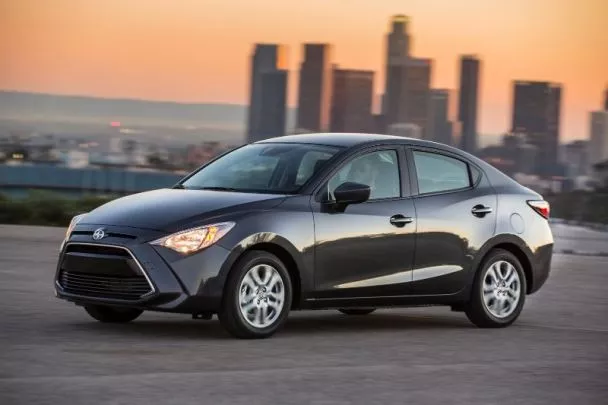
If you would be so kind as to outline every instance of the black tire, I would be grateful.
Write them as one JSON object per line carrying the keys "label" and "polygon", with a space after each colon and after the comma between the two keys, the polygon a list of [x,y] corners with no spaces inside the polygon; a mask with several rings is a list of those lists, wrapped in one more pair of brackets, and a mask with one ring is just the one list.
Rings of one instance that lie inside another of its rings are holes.
{"label": "black tire", "polygon": [[340,308],[342,309],[338,309],[338,311],[344,314],[349,315],[359,316],[366,315],[370,314],[376,310],[375,308]]}
{"label": "black tire", "polygon": [[[222,325],[229,333],[235,337],[243,339],[257,339],[270,337],[280,328],[287,318],[291,307],[292,297],[292,286],[289,274],[284,264],[274,255],[268,252],[262,251],[250,251],[243,255],[234,266],[231,270],[225,285],[221,308],[218,313],[218,317]],[[277,318],[269,325],[265,327],[256,327],[246,320],[241,311],[239,301],[240,289],[241,283],[249,270],[260,264],[264,264],[272,266],[278,273],[282,279],[284,290],[284,301],[283,306]]]}
{"label": "black tire", "polygon": [[114,307],[99,305],[85,305],[85,310],[91,317],[101,322],[108,323],[126,323],[134,320],[140,316],[143,312],[143,310],[127,308]]}
{"label": "black tire", "polygon": [[[501,328],[511,325],[519,316],[523,308],[525,301],[527,288],[525,274],[522,266],[518,259],[511,253],[505,250],[499,249],[494,249],[488,253],[479,267],[472,288],[470,301],[466,304],[464,309],[468,318],[472,323],[481,328]],[[519,277],[520,287],[519,299],[513,311],[508,316],[502,317],[498,317],[491,313],[484,302],[483,291],[484,278],[489,267],[499,261],[503,261],[507,262],[513,266]]]}

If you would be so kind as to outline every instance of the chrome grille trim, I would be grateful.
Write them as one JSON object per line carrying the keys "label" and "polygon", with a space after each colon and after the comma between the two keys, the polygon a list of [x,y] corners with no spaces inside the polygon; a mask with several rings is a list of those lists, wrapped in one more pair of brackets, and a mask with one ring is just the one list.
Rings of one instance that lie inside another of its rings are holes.
{"label": "chrome grille trim", "polygon": [[[130,249],[123,246],[108,244],[93,243],[79,242],[67,242],[62,251],[62,257],[65,252],[69,246],[73,245],[96,246],[121,249],[125,251],[139,268],[146,280],[151,290],[139,298],[142,299],[155,293],[156,293],[156,289],[154,285],[148,275],[146,271],[143,267],[139,261],[133,254]],[[59,279],[56,279],[56,284],[63,289],[63,288],[59,282]],[[57,275],[58,276],[60,275],[61,269]]]}

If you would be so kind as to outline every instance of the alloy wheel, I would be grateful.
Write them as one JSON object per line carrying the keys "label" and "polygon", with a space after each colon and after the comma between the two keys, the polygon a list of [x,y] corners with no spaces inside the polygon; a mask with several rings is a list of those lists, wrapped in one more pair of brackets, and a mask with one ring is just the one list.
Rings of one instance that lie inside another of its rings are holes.
{"label": "alloy wheel", "polygon": [[489,313],[497,318],[506,318],[514,312],[519,302],[521,293],[521,283],[519,275],[514,265],[504,260],[498,260],[488,267],[481,283],[484,304]]}
{"label": "alloy wheel", "polygon": [[266,264],[258,264],[249,269],[241,281],[239,288],[239,308],[243,317],[247,323],[256,328],[261,329],[265,328],[273,324],[281,314],[285,301],[285,288],[283,280],[277,269],[270,265]]}

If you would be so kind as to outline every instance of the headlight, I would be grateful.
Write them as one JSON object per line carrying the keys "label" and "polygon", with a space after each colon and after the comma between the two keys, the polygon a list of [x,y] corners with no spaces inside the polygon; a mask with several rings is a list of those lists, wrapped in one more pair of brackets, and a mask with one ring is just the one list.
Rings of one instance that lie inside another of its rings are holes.
{"label": "headlight", "polygon": [[205,248],[215,243],[231,230],[236,223],[230,222],[224,222],[186,230],[179,232],[173,234],[151,242],[151,244],[169,248],[183,254],[189,254]]}
{"label": "headlight", "polygon": [[66,241],[69,238],[74,228],[83,218],[86,214],[80,214],[73,217],[67,229],[65,237]]}
{"label": "headlight", "polygon": [[60,251],[62,251],[64,246],[66,243],[72,232],[74,228],[83,218],[86,214],[80,214],[73,217],[66,231],[65,237],[60,246]]}

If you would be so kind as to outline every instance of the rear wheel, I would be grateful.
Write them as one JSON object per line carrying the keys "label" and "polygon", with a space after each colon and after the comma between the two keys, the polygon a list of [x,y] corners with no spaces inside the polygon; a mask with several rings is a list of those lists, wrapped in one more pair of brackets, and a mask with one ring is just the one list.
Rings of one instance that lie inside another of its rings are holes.
{"label": "rear wheel", "polygon": [[99,305],[85,305],[85,310],[91,317],[101,322],[108,323],[126,323],[134,320],[140,316],[143,312],[143,310],[127,308],[114,307]]}
{"label": "rear wheel", "polygon": [[222,307],[218,314],[218,318],[225,329],[234,336],[240,338],[262,338],[269,337],[277,331],[287,318],[291,306],[292,294],[292,288],[290,278],[285,265],[275,256],[265,251],[252,251],[247,253],[240,259],[232,270],[228,278],[223,297]]}
{"label": "rear wheel", "polygon": [[481,265],[476,275],[470,300],[465,307],[465,312],[470,321],[479,327],[490,328],[506,327],[514,322],[520,314],[524,306],[526,291],[526,279],[520,262],[512,253],[499,249],[490,252]]}
{"label": "rear wheel", "polygon": [[342,308],[338,310],[340,312],[347,315],[366,315],[370,314],[376,310],[375,308]]}

